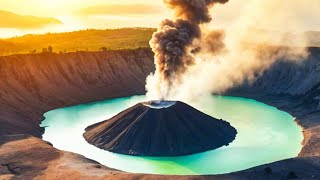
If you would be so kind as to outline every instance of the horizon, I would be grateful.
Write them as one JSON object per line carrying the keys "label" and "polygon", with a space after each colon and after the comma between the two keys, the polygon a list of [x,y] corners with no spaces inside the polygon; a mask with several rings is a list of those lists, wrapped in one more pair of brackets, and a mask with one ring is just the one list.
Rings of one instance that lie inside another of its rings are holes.
{"label": "horizon", "polygon": [[[33,18],[52,18],[61,22],[61,23],[56,22],[52,23],[52,19],[49,23],[44,19],[39,24],[37,28],[37,24],[21,24],[20,22],[12,20],[15,23],[3,21],[0,25],[0,38],[7,38],[29,34],[38,34],[68,32],[90,29],[112,29],[138,27],[153,28],[157,28],[159,24],[162,20],[173,16],[172,12],[166,9],[161,0],[150,3],[150,1],[144,0],[138,0],[133,3],[127,0],[121,0],[116,3],[112,3],[107,1],[97,0],[87,1],[89,0],[82,0],[78,1],[72,0],[66,2],[61,0],[55,1],[48,1],[32,0],[27,2],[23,2],[18,0],[3,0],[0,12],[5,11],[17,15],[16,19],[27,16],[33,16]],[[286,0],[275,5],[260,1],[254,0],[250,1],[254,3],[260,2],[262,6],[274,9],[275,16],[287,20],[285,32],[291,32],[295,33],[309,31],[320,31],[320,24],[318,20],[320,17],[317,12],[320,7],[320,3],[316,0],[309,0],[305,2],[294,1],[288,4]],[[231,1],[224,6],[218,5],[213,8],[211,14],[214,15],[214,22],[209,24],[209,28],[224,29],[231,26],[236,23],[247,10],[251,10],[251,3],[243,3],[243,0],[235,1]],[[270,17],[271,25],[266,27],[262,20],[258,19],[252,24],[255,28],[276,31],[282,30],[284,25],[282,21],[275,18]],[[287,11],[285,13],[281,12],[284,7]]]}

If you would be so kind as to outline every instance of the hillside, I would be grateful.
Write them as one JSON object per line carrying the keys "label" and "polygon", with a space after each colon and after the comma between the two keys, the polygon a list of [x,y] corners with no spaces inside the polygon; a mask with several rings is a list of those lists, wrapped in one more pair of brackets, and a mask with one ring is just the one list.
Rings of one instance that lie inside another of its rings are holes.
{"label": "hillside", "polygon": [[80,52],[59,54],[53,53],[39,54],[13,55],[4,57],[0,57],[0,70],[1,74],[0,79],[0,136],[7,133],[14,134],[31,134],[35,136],[41,136],[42,133],[39,128],[39,124],[42,120],[43,112],[63,106],[79,104],[92,101],[144,93],[144,86],[147,75],[154,70],[153,59],[153,54],[147,47],[134,50],[124,50],[100,52]]}
{"label": "hillside", "polygon": [[[61,33],[49,33],[36,35],[32,34],[16,37],[4,39],[0,39],[0,56],[5,56],[15,54],[30,54],[41,53],[44,48],[53,47],[53,52],[62,53],[68,52],[85,51],[117,50],[124,49],[135,49],[141,47],[149,47],[149,42],[156,29],[150,28],[125,28],[121,29],[116,29],[98,30],[92,29]],[[250,30],[253,35],[261,38],[262,39],[283,39],[285,44],[279,44],[284,46],[297,45],[297,37],[305,37],[308,45],[312,47],[320,47],[320,31],[309,31],[302,34],[288,34],[284,35],[278,32],[256,29]],[[258,43],[260,42],[251,41],[247,43]],[[265,42],[273,44],[276,42],[270,41]]]}
{"label": "hillside", "polygon": [[38,53],[42,52],[43,48],[47,48],[49,46],[53,46],[53,52],[64,52],[87,51],[97,51],[101,50],[101,48],[110,50],[129,49],[135,49],[141,47],[149,47],[149,41],[155,29],[145,28],[123,28],[125,29],[93,30],[94,29],[62,33],[49,33],[41,35],[26,35],[19,37],[10,38],[6,39],[0,39],[0,56],[15,54],[21,54]]}

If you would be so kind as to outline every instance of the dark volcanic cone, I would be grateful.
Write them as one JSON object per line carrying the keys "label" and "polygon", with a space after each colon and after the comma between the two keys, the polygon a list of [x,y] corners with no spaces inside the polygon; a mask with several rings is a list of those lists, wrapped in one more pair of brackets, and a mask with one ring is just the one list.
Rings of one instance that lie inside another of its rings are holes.
{"label": "dark volcanic cone", "polygon": [[182,102],[164,101],[159,102],[153,101],[154,102],[140,103],[124,111],[109,120],[87,127],[83,137],[91,144],[105,150],[121,154],[140,156],[179,156],[193,154],[215,149],[231,143],[235,138],[237,131],[227,122],[213,118],[205,114]]}

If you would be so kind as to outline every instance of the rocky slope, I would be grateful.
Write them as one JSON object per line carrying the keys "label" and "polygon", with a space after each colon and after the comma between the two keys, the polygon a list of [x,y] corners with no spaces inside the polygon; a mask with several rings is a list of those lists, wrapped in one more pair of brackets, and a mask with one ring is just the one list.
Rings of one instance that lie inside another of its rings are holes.
{"label": "rocky slope", "polygon": [[[290,159],[232,174],[219,176],[161,176],[125,173],[112,170],[74,154],[57,150],[48,143],[34,137],[14,134],[27,134],[40,137],[42,132],[39,126],[43,113],[51,109],[109,98],[144,93],[144,79],[153,69],[153,53],[146,49],[132,51],[84,52],[60,54],[15,55],[7,57],[0,57],[0,136],[0,176],[0,180],[9,178],[20,179],[38,178],[63,179],[74,177],[74,179],[86,178],[105,179],[149,179],[153,178],[162,179],[279,179],[288,178],[291,171],[302,179],[320,179],[320,110],[319,106],[320,84],[320,48],[310,48],[310,58],[298,64],[281,61],[275,64],[251,85],[246,84],[229,92],[230,94],[253,98],[280,108],[290,113],[296,117],[299,124],[304,127],[305,138],[304,147],[298,158]],[[271,167],[272,173],[266,173],[265,167]]]}
{"label": "rocky slope", "polygon": [[[320,48],[309,48],[309,57],[305,60],[294,63],[284,59],[279,61],[273,65],[256,80],[253,84],[249,83],[246,83],[229,91],[227,94],[232,95],[245,97],[254,99],[276,107],[289,113],[295,117],[298,124],[302,126],[304,130],[303,132],[305,137],[303,144],[304,146],[298,158],[290,159],[259,167],[233,174],[235,176],[256,178],[263,179],[271,178],[276,179],[280,179],[287,178],[288,172],[292,171],[301,179],[320,179]],[[273,169],[273,175],[269,176],[265,176],[263,173],[266,167]]]}
{"label": "rocky slope", "polygon": [[320,156],[320,136],[316,134],[320,131],[320,54],[320,48],[309,48],[310,56],[306,60],[296,63],[283,60],[276,63],[252,84],[246,83],[240,87],[236,88],[229,93],[235,95],[253,98],[271,105],[275,106],[288,112],[297,118],[297,122],[305,128],[305,133],[308,137],[307,140],[311,137],[310,141],[305,141],[306,145],[301,153],[304,156]]}
{"label": "rocky slope", "polygon": [[42,131],[39,127],[44,112],[60,107],[99,100],[107,98],[111,98],[143,93],[146,76],[153,70],[153,53],[148,49],[141,49],[133,51],[131,50],[121,51],[97,52],[83,52],[60,54],[56,54],[14,55],[0,58],[0,120],[1,124],[0,129],[0,135],[7,134],[28,134],[41,137]]}

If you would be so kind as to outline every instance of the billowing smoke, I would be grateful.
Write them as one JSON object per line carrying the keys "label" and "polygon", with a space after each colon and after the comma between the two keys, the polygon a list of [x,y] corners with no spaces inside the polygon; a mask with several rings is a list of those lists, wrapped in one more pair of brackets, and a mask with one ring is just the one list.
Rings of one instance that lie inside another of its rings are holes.
{"label": "billowing smoke", "polygon": [[194,46],[196,47],[192,52],[192,54],[197,55],[202,55],[206,54],[215,55],[219,54],[226,53],[226,46],[224,41],[225,39],[225,32],[221,30],[214,30],[216,31],[202,32],[202,34],[201,39],[198,40],[194,42]]}
{"label": "billowing smoke", "polygon": [[[196,99],[200,96],[207,95],[213,93],[220,94],[231,88],[240,85],[244,82],[253,82],[267,69],[279,60],[285,60],[295,62],[306,59],[308,54],[305,48],[308,44],[303,34],[295,34],[290,32],[302,32],[302,30],[308,29],[304,24],[305,20],[300,18],[302,14],[307,17],[311,17],[317,15],[318,0],[308,0],[308,4],[304,1],[295,1],[285,0],[281,1],[275,0],[246,0],[245,3],[238,1],[231,1],[224,6],[217,8],[213,7],[214,13],[226,11],[231,12],[233,19],[224,26],[218,26],[224,23],[222,18],[222,22],[206,25],[204,24],[211,21],[209,10],[216,3],[225,3],[228,1],[180,0],[165,1],[175,12],[176,19],[172,21],[164,21],[160,29],[155,33],[151,42],[151,46],[156,54],[156,64],[157,68],[156,72],[147,78],[147,96],[151,99],[166,99],[187,101]],[[184,26],[179,24],[183,22]],[[217,30],[217,27],[223,30]]]}
{"label": "billowing smoke", "polygon": [[[155,54],[155,59],[156,71],[154,75],[149,76],[147,84],[147,88],[149,95],[157,99],[166,99],[171,97],[175,86],[182,83],[181,80],[182,75],[186,72],[191,65],[195,64],[195,59],[193,53],[200,51],[201,47],[199,43],[201,35],[202,35],[200,25],[204,23],[209,23],[212,19],[208,10],[216,3],[225,3],[229,0],[164,0],[164,3],[168,5],[168,7],[174,10],[175,14],[175,20],[164,20],[161,24],[157,32],[153,34],[152,40],[150,42],[151,47]],[[214,36],[212,34],[207,36]]]}

